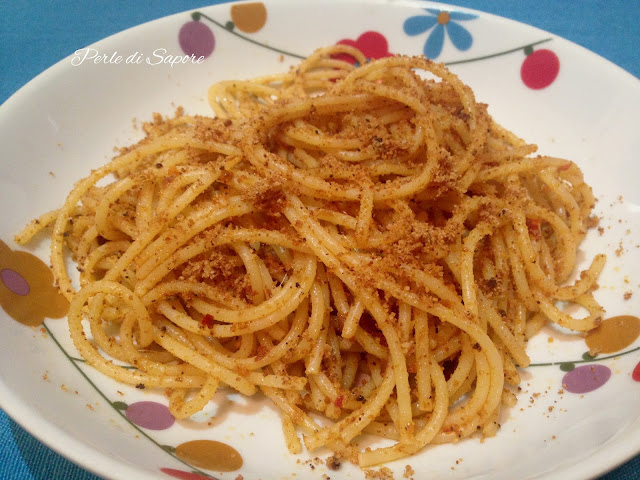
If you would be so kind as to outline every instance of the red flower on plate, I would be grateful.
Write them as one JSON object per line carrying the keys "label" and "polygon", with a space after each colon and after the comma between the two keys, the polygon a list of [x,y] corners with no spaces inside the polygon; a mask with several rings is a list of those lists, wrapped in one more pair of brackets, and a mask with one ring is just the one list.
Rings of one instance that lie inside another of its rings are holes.
{"label": "red flower on plate", "polygon": [[169,468],[161,468],[160,470],[164,473],[172,477],[176,478],[180,480],[211,480],[212,478],[215,480],[215,477],[206,476],[191,472],[186,472],[186,471]]}
{"label": "red flower on plate", "polygon": [[199,20],[201,17],[198,11],[192,14],[193,20],[184,24],[179,31],[178,38],[180,46],[184,53],[188,55],[193,55],[197,58],[201,56],[205,58],[211,55],[215,47],[216,42],[214,34],[209,27]]}
{"label": "red flower on plate", "polygon": [[632,373],[632,379],[638,382],[640,382],[640,362],[638,362],[638,363],[635,367]]}
{"label": "red flower on plate", "polygon": [[521,67],[521,78],[524,84],[531,89],[538,90],[546,88],[554,82],[560,70],[560,61],[557,55],[553,51],[546,49],[534,50],[530,47],[525,49],[525,53],[526,57]]}
{"label": "red flower on plate", "polygon": [[[384,35],[375,31],[368,31],[361,34],[356,40],[348,39],[343,39],[337,42],[338,45],[347,45],[355,47],[359,50],[369,59],[377,59],[394,55],[388,51],[388,42]],[[347,54],[338,54],[335,58],[355,64],[356,60],[351,56]]]}

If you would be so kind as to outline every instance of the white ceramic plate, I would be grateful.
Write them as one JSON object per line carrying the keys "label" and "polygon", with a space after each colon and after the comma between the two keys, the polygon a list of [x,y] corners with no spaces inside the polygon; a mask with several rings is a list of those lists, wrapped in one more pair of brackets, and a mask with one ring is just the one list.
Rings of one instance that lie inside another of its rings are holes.
{"label": "white ceramic plate", "polygon": [[[610,315],[640,314],[639,266],[640,205],[637,120],[640,109],[640,88],[637,79],[594,54],[543,31],[483,13],[454,8],[446,23],[438,23],[438,10],[452,10],[444,5],[395,2],[279,0],[237,11],[229,3],[158,20],[110,37],[63,61],[33,80],[0,108],[0,144],[4,149],[0,167],[0,238],[14,253],[0,252],[1,288],[38,302],[33,289],[28,297],[6,262],[18,250],[12,236],[26,221],[60,204],[73,182],[112,157],[114,146],[123,146],[141,137],[131,119],[146,120],[152,112],[171,113],[180,104],[189,112],[207,114],[206,89],[215,80],[250,77],[287,68],[318,47],[350,38],[366,50],[376,45],[364,39],[385,40],[390,53],[420,54],[424,52],[449,65],[487,104],[496,119],[519,135],[539,145],[542,152],[576,160],[597,194],[603,234],[593,233],[584,245],[585,259],[602,250],[610,255],[597,294]],[[140,401],[167,403],[162,394],[119,386],[76,361],[64,320],[47,319],[45,329],[23,327],[0,309],[0,406],[40,440],[89,470],[113,479],[200,478],[209,475],[222,479],[243,479],[362,478],[361,471],[346,464],[338,471],[328,471],[323,464],[311,470],[306,454],[297,457],[287,454],[276,410],[263,400],[220,394],[218,403],[194,420],[155,430],[138,425],[126,418],[125,409]],[[518,405],[504,416],[498,436],[483,442],[475,438],[455,444],[427,448],[417,456],[388,465],[399,479],[408,463],[415,471],[414,478],[485,479],[579,479],[595,477],[640,452],[640,340],[610,358],[584,359],[585,342],[547,328],[528,347],[535,365],[525,371]],[[245,459],[242,470],[225,474],[194,469],[174,456],[174,448],[185,441],[210,438],[233,445]],[[572,368],[593,368],[611,377],[600,387],[583,394],[562,390],[565,373]],[[157,62],[191,53],[207,56],[201,63],[167,64]],[[29,250],[47,262],[47,241],[42,241]],[[373,57],[385,50],[378,45],[367,53]],[[436,39],[445,32],[441,50]]]}

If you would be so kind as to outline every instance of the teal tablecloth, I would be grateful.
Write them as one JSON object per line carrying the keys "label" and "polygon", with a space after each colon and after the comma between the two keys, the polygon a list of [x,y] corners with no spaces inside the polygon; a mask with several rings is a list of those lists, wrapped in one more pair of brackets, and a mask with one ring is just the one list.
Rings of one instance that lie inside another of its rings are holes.
{"label": "teal tablecloth", "polygon": [[[180,2],[165,0],[148,1],[104,0],[100,1],[36,0],[0,0],[0,104],[32,78],[79,48],[122,30],[150,20],[185,10],[195,9],[218,1],[187,0]],[[533,25],[564,37],[593,51],[613,62],[640,78],[640,0],[458,0],[451,3],[492,13]],[[69,462],[42,444],[0,411],[0,480],[96,480],[95,476]],[[640,480],[640,459],[640,455],[604,476],[599,480]]]}

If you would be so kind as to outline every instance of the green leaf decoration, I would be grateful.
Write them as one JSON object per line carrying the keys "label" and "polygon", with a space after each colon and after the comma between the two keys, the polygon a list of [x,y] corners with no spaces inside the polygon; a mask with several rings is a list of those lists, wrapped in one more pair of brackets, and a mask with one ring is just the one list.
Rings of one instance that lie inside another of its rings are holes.
{"label": "green leaf decoration", "polygon": [[526,56],[528,56],[532,54],[534,50],[533,47],[534,46],[528,45],[524,48],[524,52]]}
{"label": "green leaf decoration", "polygon": [[201,17],[201,13],[199,12],[194,12],[191,14],[191,18],[195,21],[199,21]]}
{"label": "green leaf decoration", "polygon": [[216,477],[214,477],[204,472],[196,470],[192,470],[190,473],[198,475],[202,477],[211,478],[209,479],[216,480],[220,480]]}
{"label": "green leaf decoration", "polygon": [[115,401],[117,402],[112,402],[112,406],[114,409],[123,411],[127,409],[128,408],[128,404],[124,402],[120,401]]}
{"label": "green leaf decoration", "polygon": [[594,361],[595,359],[595,357],[590,355],[589,352],[585,352],[582,356],[582,359],[586,361]]}
{"label": "green leaf decoration", "polygon": [[174,454],[175,452],[175,448],[169,445],[160,445],[161,448],[165,451],[170,454]]}
{"label": "green leaf decoration", "polygon": [[560,369],[565,372],[567,372],[571,371],[575,368],[575,364],[572,362],[565,362],[560,364]]}
{"label": "green leaf decoration", "polygon": [[234,30],[235,26],[233,22],[234,21],[228,21],[227,23],[226,21],[225,27],[227,30],[232,31]]}

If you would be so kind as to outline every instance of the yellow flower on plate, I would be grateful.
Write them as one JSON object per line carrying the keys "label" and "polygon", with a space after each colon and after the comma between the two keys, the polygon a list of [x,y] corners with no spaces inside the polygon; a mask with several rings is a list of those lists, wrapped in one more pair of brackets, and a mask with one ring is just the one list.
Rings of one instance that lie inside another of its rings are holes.
{"label": "yellow flower on plate", "polygon": [[267,20],[267,11],[265,5],[261,2],[249,3],[235,4],[231,6],[231,15],[233,23],[238,29],[246,33],[254,33],[263,28]]}
{"label": "yellow flower on plate", "polygon": [[46,317],[53,318],[60,318],[66,315],[70,304],[58,291],[54,284],[53,274],[49,267],[38,258],[27,252],[12,249],[0,240],[0,305],[7,314],[20,323],[30,326],[39,326]]}

